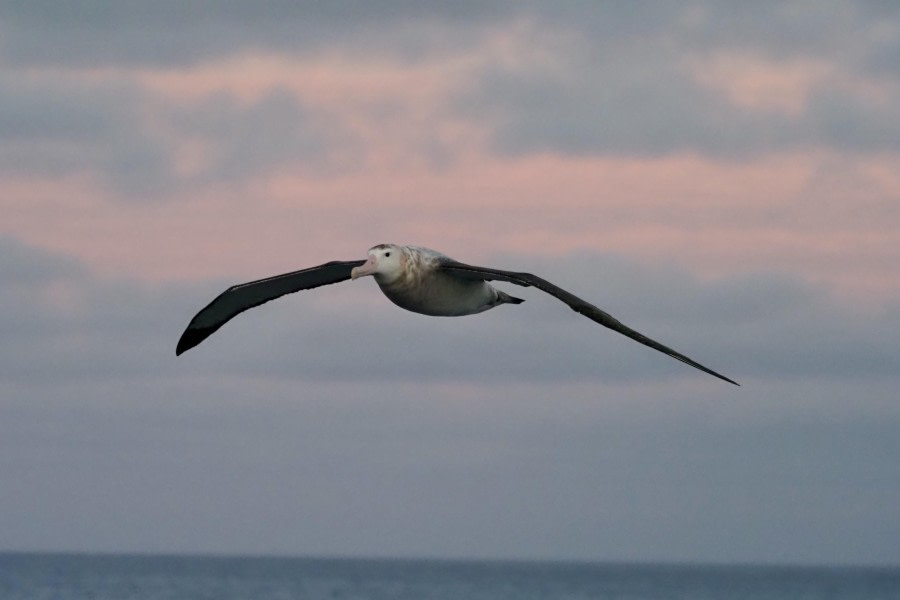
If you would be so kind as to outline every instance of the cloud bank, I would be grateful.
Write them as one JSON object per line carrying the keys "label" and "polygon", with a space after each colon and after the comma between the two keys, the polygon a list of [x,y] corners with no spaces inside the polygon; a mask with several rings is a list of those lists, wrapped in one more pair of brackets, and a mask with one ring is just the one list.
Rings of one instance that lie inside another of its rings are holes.
{"label": "cloud bank", "polygon": [[[535,2],[266,2],[262,3],[0,2],[0,334],[0,538],[8,548],[676,560],[898,563],[897,376],[900,300],[900,10],[884,2],[643,3]],[[334,260],[353,260],[380,241],[431,246],[465,262],[532,271],[594,302],[622,321],[745,384],[737,390],[587,321],[537,290],[520,290],[527,302],[465,319],[430,319],[397,310],[369,280],[325,288],[250,310],[179,360],[173,346],[191,316],[227,285]]]}

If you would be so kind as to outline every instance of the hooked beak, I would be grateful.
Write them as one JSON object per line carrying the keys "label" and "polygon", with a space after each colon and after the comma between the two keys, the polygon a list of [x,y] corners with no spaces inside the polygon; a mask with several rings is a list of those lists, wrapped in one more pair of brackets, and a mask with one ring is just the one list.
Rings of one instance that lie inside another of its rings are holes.
{"label": "hooked beak", "polygon": [[367,261],[362,265],[355,267],[351,270],[351,280],[354,280],[360,277],[372,275],[376,272],[377,266],[375,255],[369,255]]}

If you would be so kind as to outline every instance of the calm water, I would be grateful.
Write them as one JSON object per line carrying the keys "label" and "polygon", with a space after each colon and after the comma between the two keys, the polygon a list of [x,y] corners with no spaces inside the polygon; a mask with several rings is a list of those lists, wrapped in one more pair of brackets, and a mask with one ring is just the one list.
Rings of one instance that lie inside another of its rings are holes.
{"label": "calm water", "polygon": [[277,599],[344,600],[393,599],[423,600],[676,599],[755,599],[784,600],[900,599],[900,569],[621,565],[615,564],[534,563],[269,558],[234,558],[36,554],[0,554],[0,600],[164,599],[257,600]]}

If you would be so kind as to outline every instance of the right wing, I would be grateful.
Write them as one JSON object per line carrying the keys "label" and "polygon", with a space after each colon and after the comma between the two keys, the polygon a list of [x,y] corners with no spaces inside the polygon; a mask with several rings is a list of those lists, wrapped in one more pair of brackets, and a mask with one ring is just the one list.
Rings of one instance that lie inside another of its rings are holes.
{"label": "right wing", "polygon": [[176,349],[177,356],[199,344],[231,319],[246,310],[290,293],[336,283],[350,279],[351,270],[355,267],[364,264],[364,259],[355,261],[335,261],[314,267],[275,276],[230,287],[194,316],[179,340]]}

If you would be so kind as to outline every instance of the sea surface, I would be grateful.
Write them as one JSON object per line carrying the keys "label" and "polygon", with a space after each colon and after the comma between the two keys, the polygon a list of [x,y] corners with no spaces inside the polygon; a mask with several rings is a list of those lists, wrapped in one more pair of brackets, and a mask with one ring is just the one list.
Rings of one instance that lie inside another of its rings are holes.
{"label": "sea surface", "polygon": [[862,599],[900,599],[900,568],[851,568],[691,565],[662,565],[468,561],[277,558],[228,558],[222,557],[0,553],[0,600],[125,600],[173,599],[250,600],[286,599],[333,600],[405,599],[410,600],[534,600],[605,599],[640,600],[675,599],[857,600]]}

